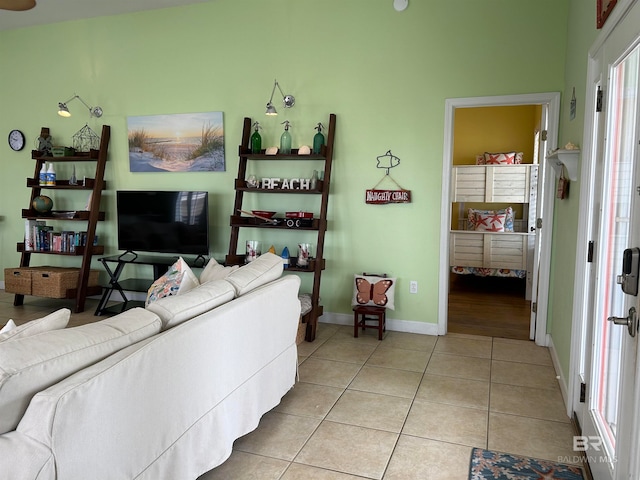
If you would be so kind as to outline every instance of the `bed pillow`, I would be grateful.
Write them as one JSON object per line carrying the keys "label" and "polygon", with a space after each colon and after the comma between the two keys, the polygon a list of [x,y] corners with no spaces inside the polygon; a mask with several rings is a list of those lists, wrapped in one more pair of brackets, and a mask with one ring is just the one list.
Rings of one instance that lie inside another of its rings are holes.
{"label": "bed pillow", "polygon": [[[12,319],[5,326],[0,334],[0,342],[22,338],[34,335],[43,332],[53,330],[62,329],[66,327],[69,321],[71,313],[69,309],[65,308],[56,311],[46,316],[39,319],[30,321],[17,327]],[[6,329],[11,322],[13,328]]]}
{"label": "bed pillow", "polygon": [[354,275],[354,287],[352,301],[352,306],[374,306],[383,307],[394,310],[395,290],[396,278],[365,275]]}
{"label": "bed pillow", "polygon": [[494,153],[484,152],[485,165],[510,165],[515,164],[516,152]]}
{"label": "bed pillow", "polygon": [[469,208],[468,213],[467,220],[467,230],[476,230],[476,214],[505,214],[504,231],[507,232],[514,232],[514,213],[513,208],[511,206],[507,207],[507,208],[495,211],[496,210],[482,210]]}
{"label": "bed pillow", "polygon": [[475,231],[498,232],[505,232],[505,226],[506,214],[492,213],[476,213],[475,218]]}
{"label": "bed pillow", "polygon": [[225,266],[219,264],[215,259],[211,258],[201,273],[199,280],[201,284],[211,281],[225,278],[231,273],[240,267],[237,265],[225,267]]}
{"label": "bed pillow", "polygon": [[72,328],[48,331],[7,342],[0,343],[0,421],[0,434],[14,430],[25,412],[33,396],[40,391],[128,346],[160,332],[161,321],[156,315],[141,308],[136,308],[104,320]]}
{"label": "bed pillow", "polygon": [[146,306],[159,299],[167,296],[183,294],[199,285],[198,279],[181,256],[168,270],[164,275],[159,278],[152,284],[147,293]]}

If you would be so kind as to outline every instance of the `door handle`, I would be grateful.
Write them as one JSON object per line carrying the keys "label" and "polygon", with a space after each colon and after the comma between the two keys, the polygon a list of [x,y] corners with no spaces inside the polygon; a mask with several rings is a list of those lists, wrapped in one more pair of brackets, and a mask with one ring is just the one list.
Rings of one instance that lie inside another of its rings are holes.
{"label": "door handle", "polygon": [[629,315],[626,317],[620,317],[610,316],[607,320],[612,322],[617,325],[626,325],[629,333],[631,337],[635,337],[637,330],[638,322],[638,318],[637,313],[635,307],[631,307],[629,310]]}

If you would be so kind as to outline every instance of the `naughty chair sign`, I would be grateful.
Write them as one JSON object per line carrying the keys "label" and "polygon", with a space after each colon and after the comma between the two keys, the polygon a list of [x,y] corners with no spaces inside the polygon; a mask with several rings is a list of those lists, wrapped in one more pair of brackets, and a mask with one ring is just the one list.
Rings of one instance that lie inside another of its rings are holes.
{"label": "naughty chair sign", "polygon": [[371,189],[366,191],[365,203],[370,204],[378,204],[401,203],[411,203],[411,191],[402,189],[400,190],[387,190]]}

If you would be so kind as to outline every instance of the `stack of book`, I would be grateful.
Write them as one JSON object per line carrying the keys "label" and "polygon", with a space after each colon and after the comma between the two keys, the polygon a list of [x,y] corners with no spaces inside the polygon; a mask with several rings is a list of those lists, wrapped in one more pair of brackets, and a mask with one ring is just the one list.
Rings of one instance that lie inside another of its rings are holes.
{"label": "stack of book", "polygon": [[[85,246],[87,241],[87,231],[69,231],[67,230],[59,232],[54,231],[52,226],[48,226],[45,221],[37,220],[25,220],[25,251],[44,251],[66,253],[74,253],[77,246]],[[93,244],[97,246],[98,237],[97,234],[94,238]]]}

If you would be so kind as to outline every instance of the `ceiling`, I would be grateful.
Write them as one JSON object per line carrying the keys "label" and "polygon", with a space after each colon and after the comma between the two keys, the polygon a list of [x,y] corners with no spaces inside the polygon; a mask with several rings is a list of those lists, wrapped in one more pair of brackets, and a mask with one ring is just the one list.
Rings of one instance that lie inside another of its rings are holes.
{"label": "ceiling", "polygon": [[31,26],[102,16],[119,14],[206,2],[212,0],[37,0],[36,8],[25,11],[14,11],[0,10],[0,30],[6,30]]}

